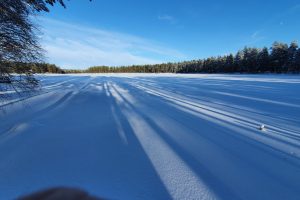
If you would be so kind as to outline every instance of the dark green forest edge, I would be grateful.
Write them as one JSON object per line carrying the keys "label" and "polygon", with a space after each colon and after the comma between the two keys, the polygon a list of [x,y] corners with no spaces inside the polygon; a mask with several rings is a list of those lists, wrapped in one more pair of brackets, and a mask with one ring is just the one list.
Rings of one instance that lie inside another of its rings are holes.
{"label": "dark green forest edge", "polygon": [[10,63],[12,71],[17,73],[28,70],[32,71],[34,73],[300,73],[300,49],[298,46],[297,42],[293,42],[289,45],[281,42],[274,42],[271,48],[263,47],[265,48],[254,48],[246,47],[235,54],[231,54],[223,56],[212,57],[204,59],[172,63],[168,63],[148,65],[138,65],[114,67],[104,66],[97,66],[91,67],[85,70],[64,70],[55,65],[43,63],[29,64],[31,63]]}

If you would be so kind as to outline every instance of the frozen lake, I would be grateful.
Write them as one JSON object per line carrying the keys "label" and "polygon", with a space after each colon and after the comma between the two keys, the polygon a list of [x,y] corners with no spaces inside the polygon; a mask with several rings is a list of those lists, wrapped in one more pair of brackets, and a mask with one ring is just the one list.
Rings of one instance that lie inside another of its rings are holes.
{"label": "frozen lake", "polygon": [[[276,199],[299,199],[300,195],[300,76],[294,75],[183,75],[161,74],[156,75],[138,74],[93,75],[83,74],[81,75],[40,75],[42,88],[38,93],[19,97],[14,95],[6,102],[2,102],[0,114],[0,199],[11,199],[41,189],[58,186],[69,186],[82,188],[97,196],[113,199]],[[260,130],[260,125],[265,125],[265,130]],[[25,99],[18,102],[18,98]]]}

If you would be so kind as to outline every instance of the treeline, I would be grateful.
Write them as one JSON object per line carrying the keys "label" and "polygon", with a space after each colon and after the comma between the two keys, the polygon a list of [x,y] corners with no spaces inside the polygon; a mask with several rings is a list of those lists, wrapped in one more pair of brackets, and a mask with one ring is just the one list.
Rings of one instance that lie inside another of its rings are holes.
{"label": "treeline", "polygon": [[300,73],[300,49],[298,46],[297,42],[293,42],[289,45],[281,42],[274,42],[271,48],[263,47],[265,48],[254,48],[246,47],[235,54],[231,54],[223,56],[212,57],[204,59],[172,63],[124,66],[117,67],[101,66],[97,66],[91,67],[85,70],[67,69],[62,69],[54,64],[42,63],[25,63],[17,62],[6,63],[10,73],[23,73],[27,72],[36,73],[55,73],[59,74],[70,73]]}
{"label": "treeline", "polygon": [[271,48],[263,47],[265,48],[254,48],[246,47],[235,54],[231,54],[223,56],[212,57],[203,59],[173,63],[169,63],[149,65],[139,65],[115,67],[103,66],[99,66],[91,67],[86,70],[68,70],[67,73],[267,73],[300,73],[300,49],[298,46],[297,42],[293,42],[289,45],[281,42],[274,42]]}
{"label": "treeline", "polygon": [[9,73],[16,73],[18,74],[27,73],[29,72],[34,74],[35,73],[51,73],[62,74],[66,72],[59,67],[54,64],[44,63],[31,63],[13,62],[8,62],[5,64],[7,71],[8,69]]}

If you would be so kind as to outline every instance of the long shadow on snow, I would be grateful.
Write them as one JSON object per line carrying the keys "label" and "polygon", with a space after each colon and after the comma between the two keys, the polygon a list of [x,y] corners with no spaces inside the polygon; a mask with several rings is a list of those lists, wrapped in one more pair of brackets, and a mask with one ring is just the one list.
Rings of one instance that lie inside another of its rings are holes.
{"label": "long shadow on snow", "polygon": [[[202,179],[213,192],[215,194],[219,197],[225,197],[229,199],[240,199],[232,193],[224,184],[220,184],[220,182],[217,177],[215,177],[211,172],[210,174],[209,170],[199,164],[199,163],[196,159],[174,142],[171,138],[167,136],[168,134],[166,133],[160,128],[148,117],[141,112],[136,109],[119,91],[115,89],[115,90],[127,104],[130,108],[133,111],[139,116],[147,122],[154,131],[168,144],[185,163],[192,168],[195,173]],[[218,186],[223,185],[222,189]]]}
{"label": "long shadow on snow", "polygon": [[126,135],[127,141],[128,139],[128,144],[127,148],[130,148],[132,152],[136,152],[135,153],[138,158],[139,162],[138,163],[136,159],[132,161],[138,165],[142,165],[140,164],[144,163],[144,167],[148,168],[147,166],[151,167],[147,170],[144,172],[148,173],[147,176],[151,177],[152,187],[155,187],[149,190],[149,196],[146,196],[142,197],[143,199],[147,198],[162,199],[171,199],[171,197],[167,191],[165,187],[161,181],[158,174],[157,173],[154,169],[152,164],[137,138],[136,137],[133,130],[125,116],[114,98],[112,98],[112,95],[109,90],[110,98],[109,100],[115,111],[118,118],[114,120],[119,120],[119,122]]}
{"label": "long shadow on snow", "polygon": [[[224,129],[228,129],[227,133],[239,140],[242,139],[242,141],[246,142],[251,145],[259,145],[255,147],[257,148],[258,147],[263,150],[269,149],[276,152],[280,154],[283,154],[284,156],[278,156],[281,160],[284,157],[284,160],[289,161],[296,161],[291,163],[295,164],[300,167],[299,160],[289,154],[286,153],[273,148],[274,147],[268,146],[267,146],[263,143],[254,140],[246,136],[239,134],[235,134],[230,131],[232,130],[225,127],[221,127]],[[195,113],[198,113],[211,119],[213,119],[209,121],[214,125],[216,124],[212,120],[216,120],[221,122],[228,123],[228,122],[216,117],[199,112],[187,107],[184,107],[184,110],[191,111]],[[186,103],[186,102],[179,99],[165,96],[157,95],[153,95],[153,97],[155,97],[160,100],[162,99],[166,99],[167,100],[169,105],[174,108],[175,107],[181,105],[176,105],[176,103],[169,102],[168,98],[169,99],[181,102],[182,103]],[[267,136],[273,139],[287,144],[293,146],[298,147],[298,145],[290,143],[286,141],[281,140],[277,138],[275,138],[270,135]],[[253,132],[253,128],[248,128],[235,124],[233,124],[234,126],[239,127],[243,129],[252,131],[254,134],[258,134],[260,133],[254,132]],[[195,105],[187,103],[191,106],[193,106],[206,110],[213,112],[215,111],[208,109]],[[129,87],[135,90],[139,90],[138,89],[129,84],[126,83],[126,87],[129,88]],[[169,115],[167,111],[166,114],[173,118],[177,121],[182,124],[183,123],[179,120],[178,120],[171,115]],[[187,113],[183,111],[179,111],[183,113],[179,116],[186,115],[187,115]],[[197,121],[197,117],[191,114],[188,114],[188,116],[193,116]],[[224,114],[224,116],[227,116],[232,117],[229,115]],[[142,94],[137,97],[141,98]],[[238,120],[238,118],[234,117],[232,118],[234,118]],[[287,156],[288,160],[285,160]]]}
{"label": "long shadow on snow", "polygon": [[[179,97],[171,97],[170,94],[165,94],[161,92],[155,95],[158,96],[162,98],[164,98],[169,101],[174,101],[186,104],[190,106],[196,107],[200,109],[202,109],[206,111],[222,115],[223,116],[228,117],[235,120],[239,121],[243,123],[248,123],[255,127],[258,125],[253,123],[247,120],[243,120],[239,118],[236,116],[232,116],[232,115],[221,112],[215,111],[211,109],[206,108],[202,106],[187,102],[187,100],[178,98]],[[294,144],[284,140],[269,135],[267,136],[273,139],[287,144],[293,146],[298,147],[298,145]],[[222,122],[229,123],[229,122],[213,116],[204,114],[201,112],[197,112],[208,117]],[[245,129],[248,129],[249,131],[253,131],[253,128],[246,128],[245,126],[239,125],[235,123],[230,123],[231,124],[238,127]],[[294,135],[288,134],[278,134],[294,139],[298,139],[298,137]],[[185,107],[186,110],[189,110],[195,112],[197,111],[190,109],[192,108]],[[252,133],[259,134],[255,132],[254,132]],[[152,90],[154,89],[149,89]]]}
{"label": "long shadow on snow", "polygon": [[[27,177],[32,180],[41,180],[32,184],[28,184],[28,180],[19,179],[15,176],[7,174],[8,178],[3,176],[3,180],[10,178],[11,182],[18,181],[14,186],[18,192],[25,193],[26,191],[39,189],[39,187],[49,187],[59,185],[81,186],[86,189],[91,189],[101,195],[113,195],[111,197],[134,199],[171,199],[168,193],[165,189],[147,156],[132,131],[126,119],[112,98],[107,98],[104,93],[100,94],[87,91],[81,91],[77,96],[70,101],[59,115],[50,117],[56,119],[47,121],[48,132],[53,134],[37,134],[34,142],[30,137],[25,141],[26,145],[38,150],[32,155],[26,154],[31,161],[30,163],[20,163],[17,168],[30,167],[35,173],[25,172],[23,177]],[[110,110],[110,106],[114,106],[124,129],[125,129],[129,140],[129,145],[125,146],[121,141],[117,134],[117,130],[113,124],[114,119]],[[67,99],[67,96],[46,109],[49,111]],[[48,179],[43,181],[38,178],[40,175]],[[43,132],[43,127],[40,127],[38,132]],[[20,187],[27,184],[29,187]],[[7,191],[6,195],[12,195]]]}
{"label": "long shadow on snow", "polygon": [[[294,186],[281,180],[280,176],[273,173],[270,173],[268,167],[263,167],[257,164],[262,162],[256,159],[258,158],[248,154],[251,152],[237,152],[236,148],[244,149],[244,146],[250,146],[250,148],[255,149],[260,155],[263,154],[268,157],[274,159],[279,159],[283,162],[287,162],[293,165],[299,166],[299,160],[292,158],[288,155],[288,159],[283,158],[277,154],[270,153],[267,147],[263,144],[258,143],[244,136],[233,134],[230,130],[225,133],[221,131],[217,132],[218,135],[205,134],[204,132],[201,136],[207,139],[218,146],[222,148],[226,151],[242,160],[247,163],[248,166],[253,166],[253,168],[261,170],[264,174],[269,176],[287,186],[292,188],[297,192],[297,186]],[[155,129],[159,135],[163,137],[167,143],[169,143],[175,150],[179,149],[183,159],[185,158],[185,156],[189,158],[188,153],[183,150],[179,147],[173,139],[168,136],[168,134],[156,125],[155,122],[141,112],[134,108],[134,106],[128,102],[124,96],[120,92],[119,94],[123,99],[127,103],[141,116],[148,122],[151,127]],[[190,129],[198,130],[191,126],[189,124],[197,124],[199,120],[193,116],[181,111],[179,111],[179,116],[187,116],[189,119],[188,125],[181,122],[174,118],[174,111],[171,116],[168,112],[164,112],[169,116],[186,127]],[[191,164],[193,167],[197,167],[197,161],[193,160]],[[227,144],[239,144],[233,147],[229,145],[224,146],[225,142]],[[249,160],[245,159],[245,155],[248,158],[252,158]],[[225,134],[228,134],[234,137],[229,137]],[[194,123],[190,120],[195,119]],[[142,94],[137,96],[141,98]],[[143,98],[139,101],[143,102]],[[187,163],[189,163],[189,159],[187,159]],[[203,174],[200,173],[201,178]],[[160,111],[163,110],[162,106]],[[282,153],[280,152],[274,151],[278,153]]]}
{"label": "long shadow on snow", "polygon": [[[52,111],[53,110],[66,101],[73,93],[72,91],[71,91],[67,93],[61,98],[57,101],[43,109],[38,111],[25,116],[21,117],[18,121],[22,120],[26,118],[29,118],[31,120],[35,118],[40,117],[43,115],[48,114],[48,112]],[[2,134],[0,134],[0,136],[3,135],[5,135],[13,130],[16,125],[14,126],[10,123],[3,126],[8,126],[10,127],[5,130],[4,130]],[[28,109],[30,108],[29,106]]]}

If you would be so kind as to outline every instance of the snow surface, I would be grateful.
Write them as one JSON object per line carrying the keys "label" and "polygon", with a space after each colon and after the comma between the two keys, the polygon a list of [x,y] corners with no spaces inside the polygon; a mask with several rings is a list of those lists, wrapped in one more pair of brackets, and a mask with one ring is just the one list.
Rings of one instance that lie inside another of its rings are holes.
{"label": "snow surface", "polygon": [[132,74],[110,74],[100,75],[84,74],[82,75],[39,75],[43,87],[37,93],[24,96],[11,95],[11,99],[1,104],[0,119],[0,199],[11,199],[41,189],[57,186],[70,186],[82,188],[95,195],[115,199],[285,199],[300,199],[300,76],[294,75],[212,75]]}

